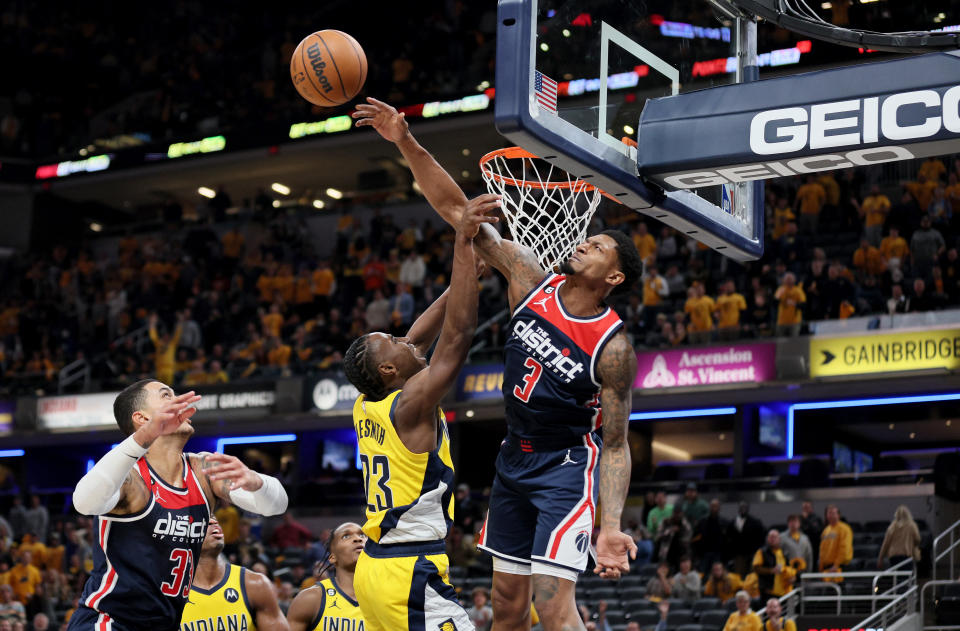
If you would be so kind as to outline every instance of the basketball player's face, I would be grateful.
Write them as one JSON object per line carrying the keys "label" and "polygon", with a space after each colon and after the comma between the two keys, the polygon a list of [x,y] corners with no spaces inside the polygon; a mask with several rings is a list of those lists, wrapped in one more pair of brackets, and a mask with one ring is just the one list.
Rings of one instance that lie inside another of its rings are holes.
{"label": "basketball player's face", "polygon": [[575,275],[588,280],[604,281],[612,274],[619,273],[619,261],[616,250],[616,243],[610,236],[600,234],[589,238],[578,246],[568,259],[561,263],[560,271],[567,275]]}
{"label": "basketball player's face", "polygon": [[393,365],[396,369],[398,375],[406,380],[427,366],[426,358],[419,354],[415,346],[405,338],[400,338],[384,333],[373,333],[372,336],[376,345],[375,351],[379,362]]}
{"label": "basketball player's face", "polygon": [[[143,411],[148,419],[152,418],[154,414],[168,404],[176,396],[171,388],[158,380],[145,386],[147,393],[146,400]],[[191,436],[194,432],[194,428],[190,422],[184,421],[176,431],[174,435],[187,436]]]}
{"label": "basketball player's face", "polygon": [[337,528],[331,536],[330,549],[337,567],[353,571],[367,538],[358,524],[348,523]]}
{"label": "basketball player's face", "polygon": [[207,529],[207,533],[202,546],[202,554],[206,555],[217,556],[222,552],[225,544],[223,532],[217,520],[211,516]]}

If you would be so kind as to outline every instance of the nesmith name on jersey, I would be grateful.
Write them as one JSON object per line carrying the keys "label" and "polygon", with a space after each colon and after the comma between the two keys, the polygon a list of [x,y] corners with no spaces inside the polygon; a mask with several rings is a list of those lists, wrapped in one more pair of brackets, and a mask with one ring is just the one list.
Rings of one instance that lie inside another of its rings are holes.
{"label": "nesmith name on jersey", "polygon": [[561,349],[554,345],[548,332],[531,321],[518,320],[515,322],[513,332],[521,340],[528,351],[542,362],[544,366],[552,368],[554,372],[559,372],[568,383],[577,375],[584,372],[585,368],[582,362],[577,362],[570,358],[570,348]]}
{"label": "nesmith name on jersey", "polygon": [[206,530],[206,520],[194,521],[187,515],[171,515],[169,512],[166,517],[158,518],[153,531],[153,537],[158,537],[162,540],[167,536],[171,536],[173,542],[184,542],[188,539],[192,541],[201,540],[204,538]]}

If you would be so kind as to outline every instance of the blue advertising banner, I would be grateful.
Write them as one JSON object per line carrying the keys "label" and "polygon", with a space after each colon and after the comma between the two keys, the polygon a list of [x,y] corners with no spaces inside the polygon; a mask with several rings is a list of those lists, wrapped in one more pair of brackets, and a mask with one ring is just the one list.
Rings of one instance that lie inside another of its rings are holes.
{"label": "blue advertising banner", "polygon": [[462,370],[458,379],[456,391],[456,401],[464,401],[494,399],[502,399],[503,364],[489,364],[487,365],[479,365],[465,366]]}

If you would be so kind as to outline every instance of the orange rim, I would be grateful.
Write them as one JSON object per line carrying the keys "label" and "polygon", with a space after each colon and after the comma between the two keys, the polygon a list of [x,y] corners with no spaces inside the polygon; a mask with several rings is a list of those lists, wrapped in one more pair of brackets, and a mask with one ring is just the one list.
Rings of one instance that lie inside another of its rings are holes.
{"label": "orange rim", "polygon": [[618,203],[622,203],[614,197],[593,185],[576,178],[569,181],[548,182],[544,183],[508,177],[495,172],[488,168],[488,163],[499,156],[508,159],[540,159],[540,157],[518,146],[495,150],[487,153],[478,161],[482,173],[495,181],[519,188],[524,187],[545,190],[565,189],[577,192],[590,192],[598,189],[602,195]]}

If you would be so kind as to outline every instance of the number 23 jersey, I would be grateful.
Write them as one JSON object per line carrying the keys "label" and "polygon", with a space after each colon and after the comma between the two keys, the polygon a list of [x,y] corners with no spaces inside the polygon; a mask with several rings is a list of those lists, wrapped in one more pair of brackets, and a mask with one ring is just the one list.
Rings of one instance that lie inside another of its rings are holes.
{"label": "number 23 jersey", "polygon": [[417,454],[410,452],[402,442],[395,428],[394,411],[402,390],[398,390],[379,401],[369,401],[364,394],[356,400],[353,412],[354,428],[357,435],[367,503],[364,532],[373,543],[385,544],[432,542],[445,539],[452,523],[454,506],[453,491],[454,469],[450,453],[450,441],[442,410],[437,409],[437,427],[438,441],[435,450]]}
{"label": "number 23 jersey", "polygon": [[622,327],[623,323],[613,309],[607,307],[598,315],[587,317],[571,316],[564,308],[558,292],[567,278],[563,275],[550,274],[517,306],[510,322],[505,349],[505,363],[503,387],[507,423],[511,434],[536,441],[554,441],[562,443],[599,429],[602,423],[599,397],[601,386],[595,367],[605,345]]}

